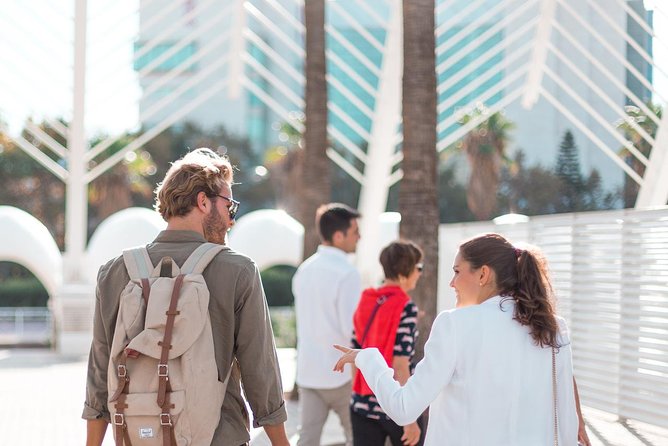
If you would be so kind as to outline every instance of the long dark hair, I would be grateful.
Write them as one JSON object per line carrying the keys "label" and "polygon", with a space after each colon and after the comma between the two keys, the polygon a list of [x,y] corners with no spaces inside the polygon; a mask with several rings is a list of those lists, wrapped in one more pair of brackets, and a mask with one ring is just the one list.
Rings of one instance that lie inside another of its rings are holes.
{"label": "long dark hair", "polygon": [[515,300],[514,319],[523,325],[529,326],[532,337],[537,346],[558,348],[557,335],[558,331],[553,290],[550,282],[545,258],[537,248],[519,249],[499,234],[491,233],[478,236],[466,241],[460,245],[459,250],[461,257],[470,264],[474,270],[486,265],[495,271],[496,282],[500,295]]}

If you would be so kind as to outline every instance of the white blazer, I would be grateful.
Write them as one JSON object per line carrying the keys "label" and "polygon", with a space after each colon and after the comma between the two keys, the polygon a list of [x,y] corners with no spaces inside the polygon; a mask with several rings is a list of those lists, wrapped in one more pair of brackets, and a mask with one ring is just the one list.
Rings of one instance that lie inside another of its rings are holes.
{"label": "white blazer", "polygon": [[[430,415],[425,446],[552,446],[554,442],[551,348],[540,348],[533,343],[528,327],[522,326],[513,319],[514,301],[496,296],[479,305],[442,312],[436,319],[425,347],[425,357],[417,366],[414,374],[402,388],[393,378],[393,371],[386,364],[378,350],[373,348],[365,349],[358,354],[355,362],[377,397],[383,410],[399,425],[410,424],[430,405]],[[571,349],[565,322],[559,317],[561,346],[556,356],[559,446],[576,446],[578,423],[574,396]]]}

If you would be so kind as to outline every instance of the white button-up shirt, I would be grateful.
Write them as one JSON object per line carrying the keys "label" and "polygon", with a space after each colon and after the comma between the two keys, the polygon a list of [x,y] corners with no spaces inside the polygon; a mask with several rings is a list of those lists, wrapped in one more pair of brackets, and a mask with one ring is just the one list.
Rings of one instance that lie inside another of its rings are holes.
{"label": "white button-up shirt", "polygon": [[[357,355],[356,362],[386,413],[401,426],[410,423],[430,404],[430,416],[425,446],[548,446],[554,444],[554,426],[552,384],[552,359],[551,348],[540,348],[535,345],[526,326],[522,326],[513,319],[514,303],[510,300],[504,301],[503,312],[500,308],[501,297],[495,296],[479,305],[443,312],[436,319],[425,347],[425,357],[417,366],[414,374],[402,388],[393,378],[393,372],[376,349],[365,349]],[[559,446],[576,446],[578,421],[575,407],[570,340],[563,319],[559,318],[561,328],[560,341],[561,347],[556,355]]]}
{"label": "white button-up shirt", "polygon": [[334,364],[340,355],[331,345],[335,344],[349,345],[353,327],[352,317],[361,294],[361,281],[359,273],[349,261],[345,252],[335,247],[320,245],[316,253],[301,264],[294,277],[292,283],[297,319],[297,382],[300,387],[319,389],[330,389],[339,387],[351,380],[350,373],[340,374],[332,370]]}

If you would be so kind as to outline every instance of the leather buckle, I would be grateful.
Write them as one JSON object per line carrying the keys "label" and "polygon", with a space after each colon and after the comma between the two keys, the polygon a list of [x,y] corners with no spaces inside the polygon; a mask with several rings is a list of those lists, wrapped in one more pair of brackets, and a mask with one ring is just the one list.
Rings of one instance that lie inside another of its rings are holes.
{"label": "leather buckle", "polygon": [[127,376],[127,370],[126,366],[121,364],[122,365],[118,365],[117,370],[118,368],[118,376],[119,378],[123,378]]}
{"label": "leather buckle", "polygon": [[161,413],[160,416],[160,424],[163,426],[173,426],[171,416],[169,413]]}
{"label": "leather buckle", "polygon": [[161,377],[167,377],[168,375],[169,367],[168,369],[168,364],[158,364],[158,376]]}
{"label": "leather buckle", "polygon": [[115,414],[114,415],[114,424],[117,425],[124,425],[124,414],[121,414],[117,413]]}

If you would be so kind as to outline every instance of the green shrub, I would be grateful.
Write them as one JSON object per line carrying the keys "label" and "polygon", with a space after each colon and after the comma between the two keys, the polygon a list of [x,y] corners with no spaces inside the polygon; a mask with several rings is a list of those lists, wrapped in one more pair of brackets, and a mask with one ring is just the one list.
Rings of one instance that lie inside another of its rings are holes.
{"label": "green shrub", "polygon": [[270,309],[270,314],[275,340],[276,346],[280,348],[296,348],[296,320],[294,307],[274,307]]}
{"label": "green shrub", "polygon": [[36,277],[28,278],[20,277],[22,278],[10,278],[0,281],[0,307],[46,307],[49,296],[46,290],[40,281]]}
{"label": "green shrub", "polygon": [[294,298],[292,292],[292,281],[296,268],[288,265],[276,265],[261,272],[261,276],[269,307],[285,307],[292,306],[294,302]]}

